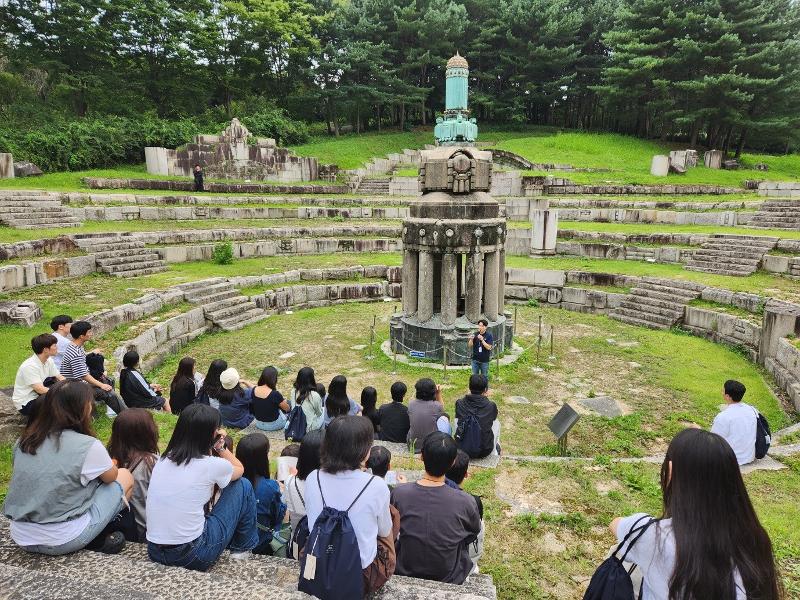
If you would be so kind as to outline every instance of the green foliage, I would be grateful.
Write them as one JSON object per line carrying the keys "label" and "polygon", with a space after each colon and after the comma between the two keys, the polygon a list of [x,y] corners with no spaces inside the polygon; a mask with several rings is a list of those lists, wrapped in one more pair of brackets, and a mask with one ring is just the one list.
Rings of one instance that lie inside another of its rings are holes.
{"label": "green foliage", "polygon": [[212,260],[215,264],[222,265],[228,265],[234,263],[233,246],[231,241],[227,241],[216,244],[213,249]]}

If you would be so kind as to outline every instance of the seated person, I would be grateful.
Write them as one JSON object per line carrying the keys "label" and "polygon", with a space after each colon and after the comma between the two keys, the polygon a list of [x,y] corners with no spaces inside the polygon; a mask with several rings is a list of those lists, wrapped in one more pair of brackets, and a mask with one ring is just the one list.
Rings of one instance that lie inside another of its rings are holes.
{"label": "seated person", "polygon": [[223,425],[243,429],[250,425],[254,419],[250,397],[247,392],[247,383],[241,381],[237,370],[233,368],[228,368],[220,374],[221,390],[218,395],[219,409]]}
{"label": "seated person", "polygon": [[283,497],[289,513],[292,530],[296,529],[302,518],[306,515],[305,500],[305,488],[308,475],[320,467],[320,456],[321,446],[325,431],[323,428],[308,433],[299,445],[295,472],[286,478],[283,490]]}
{"label": "seated person", "polygon": [[123,411],[126,407],[123,400],[113,391],[113,386],[98,380],[91,375],[86,360],[85,344],[92,339],[93,333],[91,323],[84,321],[73,322],[70,328],[71,341],[64,351],[60,368],[61,375],[67,379],[82,379],[91,385],[96,403],[103,403],[117,414]]}
{"label": "seated person", "polygon": [[93,396],[91,387],[83,381],[67,380],[57,382],[47,392],[34,420],[26,427],[13,452],[13,469],[2,513],[10,520],[10,536],[17,545],[29,552],[61,556],[90,546],[103,552],[118,553],[125,544],[125,537],[118,531],[102,539],[96,539],[125,506],[125,499],[130,498],[133,482],[130,472],[117,467],[100,441],[94,437],[92,426]]}
{"label": "seated person", "polygon": [[274,537],[279,535],[286,511],[286,504],[282,501],[280,488],[278,482],[270,478],[269,465],[269,439],[262,433],[252,433],[243,437],[239,442],[236,448],[236,456],[242,464],[244,469],[244,477],[249,480],[253,487],[257,502],[257,524],[259,540],[253,554],[273,555],[273,550],[272,546]]}
{"label": "seated person", "polygon": [[498,454],[497,446],[499,439],[500,424],[498,418],[498,410],[496,404],[487,398],[488,380],[481,374],[472,374],[469,380],[470,393],[455,402],[456,431],[459,432],[459,427],[464,425],[463,420],[472,415],[477,418],[480,428],[480,448],[473,452],[470,458],[482,458],[491,454]]}
{"label": "seated person", "polygon": [[290,409],[289,404],[277,389],[278,370],[271,366],[264,368],[256,386],[247,390],[251,402],[255,419],[256,428],[266,431],[276,431],[283,430],[287,422],[286,415]]}
{"label": "seated person", "polygon": [[169,403],[161,394],[161,387],[157,385],[150,385],[138,369],[140,362],[139,354],[135,351],[127,351],[123,357],[124,368],[120,371],[120,394],[128,407],[134,407],[170,411]]}
{"label": "seated person", "polygon": [[17,371],[12,398],[15,408],[30,421],[34,412],[43,399],[48,390],[48,385],[52,385],[55,381],[65,379],[59,373],[53,359],[58,351],[56,337],[50,334],[41,334],[32,338],[31,343],[33,355],[23,361]]}
{"label": "seated person", "polygon": [[380,427],[380,420],[376,406],[377,402],[377,390],[372,386],[367,386],[362,389],[361,398],[361,409],[362,415],[370,419],[373,424],[373,427],[375,431],[376,437],[379,435]]}
{"label": "seated person", "polygon": [[386,441],[401,443],[406,443],[410,426],[408,413],[408,409],[403,403],[404,397],[407,391],[407,387],[405,383],[398,381],[393,383],[390,390],[392,402],[382,405],[378,410],[378,418],[380,426],[380,439]]}
{"label": "seated person", "polygon": [[[461,489],[463,482],[467,477],[470,458],[464,451],[459,450],[457,454],[456,459],[452,466],[447,472],[446,477]],[[483,519],[484,512],[481,497],[473,494],[471,494],[475,500],[481,520],[481,528],[477,538],[474,542],[469,545],[469,553],[477,573],[477,564],[483,553],[485,533],[485,525]]]}
{"label": "seated person", "polygon": [[423,441],[429,434],[438,430],[438,420],[444,413],[444,408],[441,397],[441,387],[437,385],[430,378],[422,378],[415,383],[416,398],[409,403],[408,412],[410,425],[407,440],[409,444],[414,444],[415,452],[419,453]]}
{"label": "seated person", "polygon": [[725,439],[734,451],[739,465],[747,464],[755,460],[755,444],[756,440],[758,411],[750,405],[741,401],[747,390],[742,383],[734,380],[729,380],[724,383],[723,396],[726,406],[714,419],[711,430]]}
{"label": "seated person", "polygon": [[131,531],[126,531],[126,540],[133,542],[146,542],[146,502],[151,475],[159,454],[158,442],[159,431],[151,412],[142,408],[133,408],[123,412],[114,419],[110,439],[108,443],[108,452],[117,467],[128,469],[133,476],[133,489],[129,504],[133,514],[134,524]]}
{"label": "seated person", "polygon": [[115,383],[113,378],[108,377],[105,367],[105,356],[96,350],[87,354],[86,358],[87,366],[91,375],[97,380],[112,386],[113,389]]}
{"label": "seated person", "polygon": [[361,416],[342,416],[331,421],[326,430],[321,449],[321,467],[308,475],[305,488],[305,502],[309,527],[312,530],[325,505],[341,511],[349,510],[349,518],[357,538],[364,581],[364,592],[365,596],[381,587],[393,573],[391,562],[388,558],[394,549],[395,533],[389,507],[389,489],[384,481],[361,470],[368,459],[374,438],[374,429],[369,419]]}
{"label": "seated person", "polygon": [[[449,583],[462,584],[473,570],[473,565],[468,548],[476,540],[481,528],[480,515],[474,498],[461,490],[451,488],[445,484],[445,475],[455,462],[458,449],[453,438],[440,432],[434,432],[427,436],[422,444],[422,458],[425,470],[423,478],[416,482],[398,486],[391,491],[391,503],[400,513],[400,533],[397,545],[397,574]],[[436,527],[431,527],[433,515]]]}
{"label": "seated person", "polygon": [[169,402],[172,413],[177,415],[185,408],[194,402],[200,387],[197,380],[196,363],[192,357],[183,357],[180,361],[176,372],[170,384],[170,395]]}
{"label": "seated person", "polygon": [[[192,404],[183,410],[179,416],[172,436],[162,457],[154,467],[149,485],[146,510],[148,554],[152,561],[169,566],[179,566],[193,570],[206,571],[215,563],[226,548],[230,549],[232,559],[246,558],[258,544],[258,533],[256,523],[257,507],[256,498],[250,481],[242,477],[244,469],[241,463],[225,446],[224,440],[226,432],[220,428],[220,413],[207,404]],[[221,489],[220,497],[207,514],[206,508],[214,493],[215,485]]]}
{"label": "seated person", "polygon": [[367,461],[366,466],[373,474],[384,479],[389,487],[392,488],[398,484],[406,483],[406,478],[402,474],[398,474],[391,469],[391,453],[386,447],[377,445],[372,447],[369,460]]}
{"label": "seated person", "polygon": [[71,342],[70,329],[73,322],[72,317],[62,314],[54,317],[51,321],[50,325],[54,336],[57,340],[58,351],[53,360],[57,368],[60,369],[64,351]]}
{"label": "seated person", "polygon": [[[327,426],[334,417],[346,415],[361,415],[361,407],[348,396],[347,391],[347,380],[345,376],[341,375],[337,375],[331,381],[328,388],[328,392],[324,399],[324,414],[323,425]],[[331,409],[327,408],[331,405]]]}

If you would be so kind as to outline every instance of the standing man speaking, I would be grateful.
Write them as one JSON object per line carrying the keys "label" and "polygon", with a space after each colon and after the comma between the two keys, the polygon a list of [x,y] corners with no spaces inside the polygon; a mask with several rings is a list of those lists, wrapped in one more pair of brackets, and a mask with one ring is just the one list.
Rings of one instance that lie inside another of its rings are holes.
{"label": "standing man speaking", "polygon": [[493,337],[491,333],[487,331],[488,321],[484,319],[478,320],[478,331],[468,339],[468,344],[472,349],[472,374],[481,374],[485,376],[488,383],[489,377],[489,365],[491,358],[491,352],[493,345]]}

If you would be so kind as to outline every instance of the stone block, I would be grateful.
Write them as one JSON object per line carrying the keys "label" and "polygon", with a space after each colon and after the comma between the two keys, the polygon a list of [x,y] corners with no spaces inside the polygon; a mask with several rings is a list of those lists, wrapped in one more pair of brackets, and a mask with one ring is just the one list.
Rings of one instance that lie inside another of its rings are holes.
{"label": "stone block", "polygon": [[734,293],[728,290],[716,288],[709,287],[702,289],[701,296],[702,300],[724,304],[731,304]]}
{"label": "stone block", "polygon": [[151,328],[147,330],[129,342],[128,347],[131,349],[135,350],[142,356],[147,356],[156,350],[159,345],[157,341],[155,330]]}
{"label": "stone block", "polygon": [[29,301],[4,301],[0,303],[0,324],[18,325],[27,327],[31,327],[36,324],[42,315],[42,311],[35,302]]}
{"label": "stone block", "polygon": [[564,271],[550,270],[534,270],[534,285],[541,287],[563,287],[566,282],[566,274]]}
{"label": "stone block", "polygon": [[653,155],[651,162],[650,175],[661,177],[666,177],[669,172],[670,160],[668,156],[664,155]]}
{"label": "stone block", "polygon": [[565,287],[562,290],[562,300],[568,303],[585,305],[589,303],[588,298],[588,290],[583,288]]}
{"label": "stone block", "polygon": [[67,274],[71,277],[87,275],[96,271],[96,261],[94,255],[89,255],[85,256],[78,256],[65,259],[65,263]]}
{"label": "stone block", "polygon": [[723,152],[720,150],[709,150],[704,153],[704,164],[707,168],[718,169],[722,167]]}
{"label": "stone block", "polygon": [[0,179],[7,178],[15,178],[13,157],[11,153],[0,153]]}
{"label": "stone block", "polygon": [[387,274],[388,267],[384,265],[370,265],[364,267],[364,276],[371,278],[386,278]]}
{"label": "stone block", "polygon": [[394,299],[402,299],[402,285],[399,283],[389,283],[387,286],[387,295]]}
{"label": "stone block", "polygon": [[307,287],[307,297],[309,302],[325,300],[328,296],[327,286],[323,285],[311,285]]}
{"label": "stone block", "polygon": [[778,273],[785,273],[789,271],[789,263],[790,257],[773,255],[765,255],[763,261],[763,269],[769,272]]}

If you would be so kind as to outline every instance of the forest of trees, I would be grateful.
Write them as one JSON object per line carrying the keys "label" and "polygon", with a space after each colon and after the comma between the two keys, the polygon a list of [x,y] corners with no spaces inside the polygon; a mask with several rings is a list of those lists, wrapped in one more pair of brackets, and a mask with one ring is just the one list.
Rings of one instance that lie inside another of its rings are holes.
{"label": "forest of trees", "polygon": [[254,115],[271,127],[291,126],[292,121],[323,124],[334,135],[346,124],[356,131],[430,124],[443,106],[445,61],[457,50],[470,61],[470,104],[479,123],[532,124],[619,132],[741,151],[744,145],[782,152],[800,147],[800,3],[796,0],[528,0],[2,0],[0,8],[0,127],[19,129],[111,115],[135,120],[174,121],[191,118],[217,123],[230,115]]}

